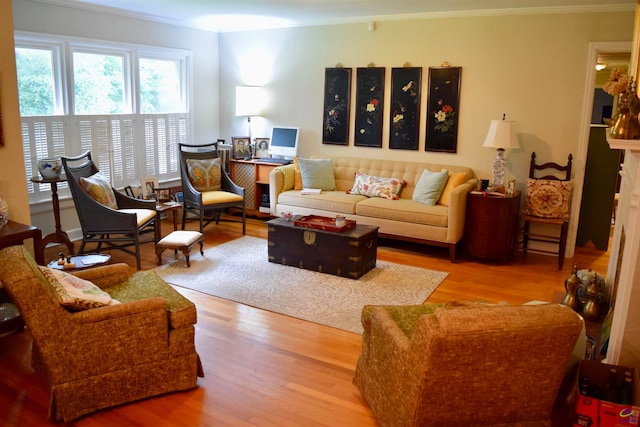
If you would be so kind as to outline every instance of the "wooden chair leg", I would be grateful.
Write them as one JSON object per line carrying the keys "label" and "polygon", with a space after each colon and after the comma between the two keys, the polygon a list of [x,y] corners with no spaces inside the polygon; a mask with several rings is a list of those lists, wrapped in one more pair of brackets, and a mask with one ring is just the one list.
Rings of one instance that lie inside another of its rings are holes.
{"label": "wooden chair leg", "polygon": [[565,256],[566,248],[566,243],[568,231],[568,224],[566,221],[561,227],[561,231],[559,247],[558,260],[559,270],[562,270]]}

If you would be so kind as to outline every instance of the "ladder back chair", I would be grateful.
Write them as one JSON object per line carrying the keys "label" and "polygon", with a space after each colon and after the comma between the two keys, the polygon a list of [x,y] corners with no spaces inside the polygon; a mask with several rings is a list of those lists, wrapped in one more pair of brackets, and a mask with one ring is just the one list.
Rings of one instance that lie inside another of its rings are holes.
{"label": "ladder back chair", "polygon": [[[529,175],[525,205],[521,217],[523,225],[521,246],[524,255],[530,250],[536,252],[554,254],[558,256],[558,266],[561,271],[564,262],[569,220],[569,207],[571,194],[573,186],[571,181],[572,155],[569,153],[567,165],[550,162],[536,165],[536,155],[534,151],[531,156]],[[528,244],[532,241],[547,244],[557,245],[557,250],[542,248],[531,249]],[[532,222],[547,230],[535,233],[531,231]],[[560,227],[559,235],[550,233],[549,227]]]}

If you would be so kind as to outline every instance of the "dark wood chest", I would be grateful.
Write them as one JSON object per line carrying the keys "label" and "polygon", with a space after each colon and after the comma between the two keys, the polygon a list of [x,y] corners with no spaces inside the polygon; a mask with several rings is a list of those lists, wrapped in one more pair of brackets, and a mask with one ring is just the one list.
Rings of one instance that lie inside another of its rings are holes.
{"label": "dark wood chest", "polygon": [[365,225],[356,225],[355,229],[343,232],[333,232],[294,226],[293,221],[288,221],[283,218],[277,218],[267,222],[268,230],[268,258],[270,262],[301,268],[353,279],[357,279],[376,266],[378,227]]}

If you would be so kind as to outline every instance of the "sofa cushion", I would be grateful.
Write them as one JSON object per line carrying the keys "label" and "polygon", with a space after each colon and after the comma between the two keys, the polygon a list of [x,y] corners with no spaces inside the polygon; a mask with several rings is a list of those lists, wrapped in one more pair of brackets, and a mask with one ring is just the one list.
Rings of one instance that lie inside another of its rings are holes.
{"label": "sofa cushion", "polygon": [[427,224],[439,227],[447,227],[449,208],[442,205],[436,205],[430,206],[407,199],[391,200],[379,198],[367,198],[356,205],[356,215],[420,224]]}
{"label": "sofa cushion", "polygon": [[303,188],[301,174],[298,159],[297,157],[293,157],[294,175],[294,189],[296,190],[300,190]]}
{"label": "sofa cushion", "polygon": [[368,175],[360,172],[356,172],[353,187],[347,192],[350,194],[362,195],[370,197],[380,197],[393,200],[397,200],[402,189],[406,182],[396,178],[387,178]]}
{"label": "sofa cushion", "polygon": [[44,267],[40,267],[43,274],[49,283],[54,289],[61,305],[72,310],[83,310],[111,305],[120,303],[107,293],[91,282],[74,276],[63,271]]}
{"label": "sofa cushion", "polygon": [[449,206],[451,193],[455,188],[461,185],[467,181],[468,177],[466,172],[461,172],[457,173],[449,170],[448,178],[439,200],[438,199],[438,203],[445,206]]}
{"label": "sofa cushion", "polygon": [[200,192],[207,191],[216,191],[221,189],[221,158],[216,158],[214,159],[187,159],[186,161],[188,178],[192,185]]}
{"label": "sofa cushion", "polygon": [[433,172],[427,169],[425,169],[417,183],[412,197],[414,201],[431,206],[435,205],[441,195],[448,178],[448,170],[443,170],[439,172]]}
{"label": "sofa cushion", "polygon": [[303,188],[308,188],[319,189],[327,191],[332,191],[336,189],[333,167],[331,159],[312,159],[298,158],[298,163],[299,165]]}
{"label": "sofa cushion", "polygon": [[280,193],[278,197],[278,205],[294,206],[302,208],[323,210],[324,211],[338,212],[347,215],[356,213],[356,204],[368,198],[366,196],[356,195],[351,195],[341,191],[324,191],[319,194],[302,195],[299,190],[291,190]]}
{"label": "sofa cushion", "polygon": [[572,189],[572,183],[569,181],[565,181],[542,179],[529,179],[527,182],[527,193],[525,205],[523,212],[524,214],[547,218],[554,218],[561,219],[568,218],[569,201]]}
{"label": "sofa cushion", "polygon": [[118,209],[118,207],[112,187],[108,180],[101,173],[97,173],[89,177],[81,177],[79,182],[82,187],[94,200],[103,205],[113,209]]}
{"label": "sofa cushion", "polygon": [[[280,166],[276,168],[278,170],[282,172],[284,178],[283,183],[283,191],[294,189],[295,183],[295,167],[292,163],[288,165]],[[299,169],[298,171],[298,177],[299,175]],[[300,185],[301,187],[301,182]]]}

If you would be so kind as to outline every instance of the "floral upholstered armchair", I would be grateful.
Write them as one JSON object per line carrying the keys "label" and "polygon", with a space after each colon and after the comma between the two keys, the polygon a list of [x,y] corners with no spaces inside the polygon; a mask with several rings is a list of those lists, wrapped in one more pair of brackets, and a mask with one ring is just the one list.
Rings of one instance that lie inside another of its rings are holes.
{"label": "floral upholstered armchair", "polygon": [[37,265],[27,250],[21,246],[13,246],[0,250],[0,280],[18,309],[33,338],[32,365],[43,380],[50,394],[49,419],[66,422],[97,410],[169,392],[194,388],[198,376],[204,376],[194,342],[196,311],[194,304],[182,296],[152,271],[140,272],[130,277],[127,264],[113,264],[79,271],[72,275]]}
{"label": "floral upholstered armchair", "polygon": [[577,367],[577,360],[571,362],[578,338],[584,333],[582,319],[568,307],[552,304],[514,306],[473,304],[462,306],[423,305],[402,307],[365,307],[362,318],[364,329],[362,351],[358,361],[354,381],[382,427],[430,427],[488,425],[550,426],[550,416],[560,388],[565,378],[570,377],[568,366]]}

